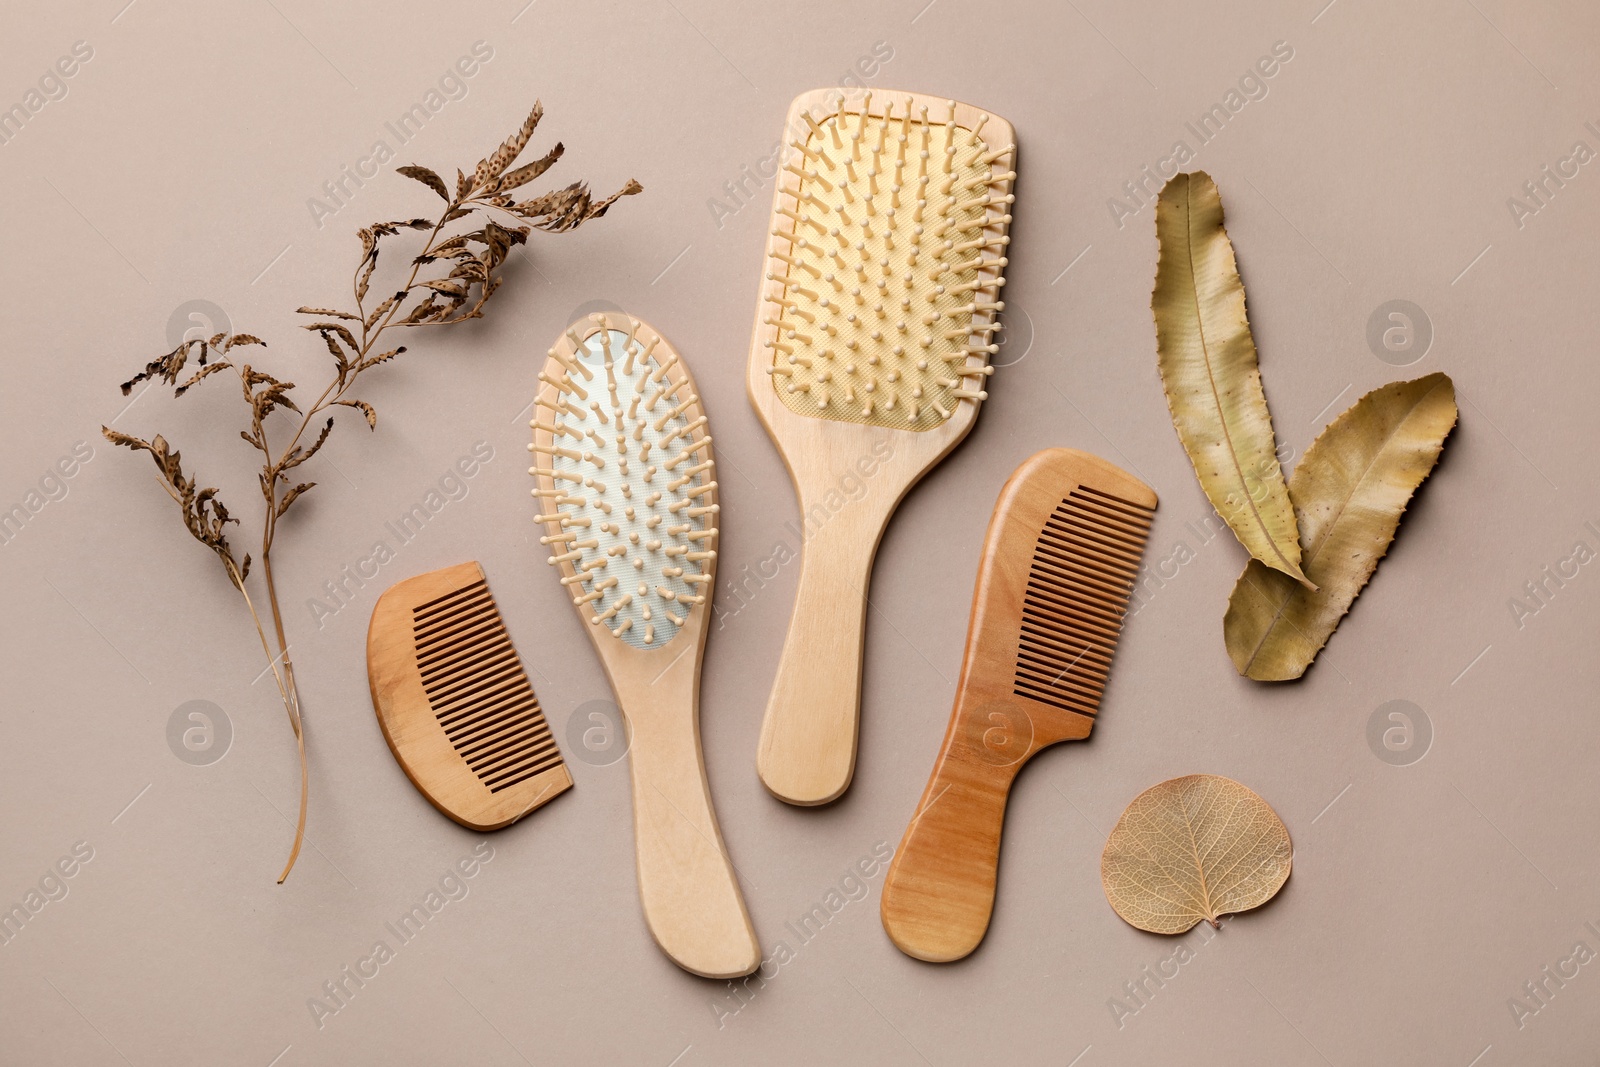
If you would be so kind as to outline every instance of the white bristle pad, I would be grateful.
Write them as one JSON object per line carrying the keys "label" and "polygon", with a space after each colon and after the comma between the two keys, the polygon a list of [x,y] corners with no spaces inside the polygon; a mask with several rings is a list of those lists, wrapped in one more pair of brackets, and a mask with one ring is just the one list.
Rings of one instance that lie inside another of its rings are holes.
{"label": "white bristle pad", "polygon": [[553,416],[553,446],[535,445],[535,473],[546,469],[562,495],[540,500],[545,517],[559,516],[559,532],[540,538],[552,549],[552,564],[570,564],[574,573],[563,580],[588,619],[637,649],[659,648],[672,641],[691,612],[709,600],[715,556],[716,515],[714,470],[703,420],[690,417],[699,410],[698,398],[669,359],[665,370],[654,352],[619,329],[598,329],[573,347],[572,367],[555,380],[561,387],[554,410],[542,400],[536,425]]}

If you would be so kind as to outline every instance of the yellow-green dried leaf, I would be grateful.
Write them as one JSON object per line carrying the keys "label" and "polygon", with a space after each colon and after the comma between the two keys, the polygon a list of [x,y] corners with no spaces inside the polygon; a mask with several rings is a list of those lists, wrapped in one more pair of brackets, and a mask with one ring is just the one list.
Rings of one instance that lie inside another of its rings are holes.
{"label": "yellow-green dried leaf", "polygon": [[1433,469],[1458,416],[1452,381],[1445,374],[1435,373],[1413,381],[1392,383],[1365,395],[1329,425],[1307,451],[1290,478],[1288,490],[1298,518],[1305,572],[1319,587],[1314,593],[1251,560],[1234,588],[1224,622],[1225,644],[1239,673],[1261,682],[1298,679],[1323,647],[1387,551],[1412,495]]}
{"label": "yellow-green dried leaf", "polygon": [[1102,886],[1114,911],[1132,926],[1154,933],[1181,934],[1203,920],[1217,926],[1222,916],[1253,909],[1273,898],[1290,875],[1293,851],[1288,831],[1271,806],[1251,790],[1232,779],[1213,775],[1192,775],[1164,781],[1140,794],[1126,809],[1108,838],[1101,862]]}
{"label": "yellow-green dried leaf", "polygon": [[1249,553],[1267,566],[1310,585],[1302,570],[1295,519],[1275,450],[1276,445],[1233,249],[1223,226],[1223,212],[1217,188],[1207,174],[1177,174],[1162,190],[1155,210],[1159,257],[1151,305],[1156,327],[1159,367],[1174,426],[1209,500]]}

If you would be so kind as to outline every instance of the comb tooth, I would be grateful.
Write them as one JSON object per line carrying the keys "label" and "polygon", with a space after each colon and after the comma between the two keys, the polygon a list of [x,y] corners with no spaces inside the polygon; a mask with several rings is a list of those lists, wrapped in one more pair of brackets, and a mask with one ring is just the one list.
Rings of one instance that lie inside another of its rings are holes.
{"label": "comb tooth", "polygon": [[1094,557],[1085,553],[1082,546],[1074,546],[1064,550],[1048,535],[1042,535],[1035,559],[1035,573],[1041,576],[1048,576],[1070,588],[1084,587],[1093,592],[1114,600],[1119,597],[1123,581],[1121,572],[1094,561]]}
{"label": "comb tooth", "polygon": [[495,707],[469,719],[462,719],[447,727],[457,751],[470,760],[477,758],[479,772],[487,776],[499,761],[522,758],[528,754],[527,749],[548,743],[544,737],[536,737],[540,724],[527,713],[530,695],[525,686],[523,691],[500,701]]}
{"label": "comb tooth", "polygon": [[463,665],[461,674],[445,673],[425,683],[441,720],[469,708],[476,709],[485,701],[509,687],[526,686],[519,659],[506,659],[479,665]]}
{"label": "comb tooth", "polygon": [[509,721],[522,721],[532,696],[524,679],[517,679],[514,684],[498,686],[467,703],[444,707],[437,718],[464,755],[468,745],[498,731],[499,727]]}
{"label": "comb tooth", "polygon": [[528,748],[519,762],[508,762],[488,775],[486,782],[493,789],[503,788],[532,777],[560,763],[560,755],[552,740],[549,744],[541,743]]}
{"label": "comb tooth", "polygon": [[1098,705],[1103,695],[1104,681],[1109,669],[1090,666],[1082,667],[1076,659],[1069,659],[1064,667],[1057,661],[1046,660],[1036,657],[1020,657],[1015,680],[1018,686],[1044,692],[1049,698],[1077,706],[1072,709],[1091,716],[1097,713]]}
{"label": "comb tooth", "polygon": [[[459,626],[430,635],[416,634],[418,671],[426,685],[438,680],[443,684],[464,670],[486,668],[489,660],[509,652],[513,653],[503,627],[497,615],[486,614],[480,619],[471,620]],[[516,662],[513,654],[510,661]]]}
{"label": "comb tooth", "polygon": [[458,748],[463,750],[486,737],[497,735],[507,722],[521,721],[531,692],[523,679],[518,678],[513,683],[500,685],[467,703],[441,711],[439,721],[450,733]]}
{"label": "comb tooth", "polygon": [[537,765],[544,763],[554,748],[554,739],[527,748],[532,738],[526,734],[510,737],[504,744],[508,747],[496,758],[483,762],[483,772],[489,782],[500,782],[512,777],[528,762],[532,761]]}
{"label": "comb tooth", "polygon": [[[416,637],[419,643],[418,668],[425,672],[431,669],[436,659],[447,656],[454,650],[456,643],[494,632],[499,621],[493,616],[485,614],[481,605],[473,604],[460,614],[440,615],[427,622],[417,624]],[[420,648],[424,642],[431,651],[423,653]]]}
{"label": "comb tooth", "polygon": [[538,728],[531,720],[508,714],[500,717],[493,726],[476,730],[470,735],[464,733],[458,736],[457,744],[462,752],[483,756],[481,768],[485,775],[491,775],[506,763],[521,760],[529,754],[519,742],[528,742]]}
{"label": "comb tooth", "polygon": [[1036,654],[1020,653],[1016,670],[1016,680],[1019,684],[1043,687],[1054,692],[1062,700],[1077,701],[1087,706],[1086,714],[1094,714],[1103,695],[1104,681],[1109,672],[1109,664],[1089,663],[1076,654],[1067,658],[1064,665],[1060,659],[1047,659]]}
{"label": "comb tooth", "polygon": [[504,791],[562,764],[562,759],[485,581],[479,580],[411,608],[411,628],[417,675],[436,722],[469,770],[492,794]]}
{"label": "comb tooth", "polygon": [[425,618],[460,601],[477,595],[482,591],[487,591],[486,581],[479,580],[417,606],[413,610],[417,618]]}
{"label": "comb tooth", "polygon": [[1067,548],[1086,546],[1116,559],[1125,560],[1137,565],[1147,531],[1119,529],[1099,520],[1093,525],[1086,523],[1065,524],[1057,530],[1050,531],[1051,540]]}
{"label": "comb tooth", "polygon": [[1015,695],[1024,696],[1044,704],[1093,718],[1097,713],[1103,695],[1099,689],[1086,691],[1065,681],[1065,671],[1058,672],[1052,667],[1031,676],[1020,672],[1015,679],[1013,690]]}
{"label": "comb tooth", "polygon": [[1130,527],[1145,528],[1149,526],[1153,517],[1141,509],[1137,509],[1111,495],[1085,487],[1079,487],[1079,506],[1085,510],[1110,518]]}
{"label": "comb tooth", "polygon": [[1025,588],[1013,681],[1014,694],[1056,708],[1091,716],[1097,712],[1152,517],[1148,510],[1106,493],[1080,486],[1072,491],[1046,520],[1036,542],[1030,571]]}
{"label": "comb tooth", "polygon": [[485,593],[450,605],[444,609],[416,621],[419,640],[432,640],[437,636],[458,628],[464,622],[470,622],[482,617],[487,607],[492,606],[492,602]]}
{"label": "comb tooth", "polygon": [[510,787],[533,778],[562,763],[557,752],[552,758],[522,767],[513,768],[487,783],[496,790]]}
{"label": "comb tooth", "polygon": [[1116,638],[1115,631],[1108,636],[1097,632],[1086,634],[1071,629],[1063,631],[1060,627],[1047,628],[1037,623],[1025,621],[1023,628],[1033,632],[1038,644],[1065,652],[1072,657],[1079,657],[1100,662],[1108,668]]}
{"label": "comb tooth", "polygon": [[[1071,592],[1108,599],[1114,601],[1121,598],[1124,576],[1123,571],[1084,561],[1086,555],[1094,551],[1091,547],[1087,554],[1082,547],[1064,550],[1048,535],[1042,535],[1035,558],[1035,575],[1039,578],[1053,578],[1056,586],[1064,593]],[[1137,563],[1131,560],[1126,563],[1126,572],[1131,573],[1137,569]]]}
{"label": "comb tooth", "polygon": [[1030,582],[1030,590],[1034,596],[1033,612],[1041,621],[1064,627],[1072,627],[1100,634],[1108,647],[1115,642],[1123,609],[1110,607],[1098,600],[1075,599],[1067,600],[1054,591]]}

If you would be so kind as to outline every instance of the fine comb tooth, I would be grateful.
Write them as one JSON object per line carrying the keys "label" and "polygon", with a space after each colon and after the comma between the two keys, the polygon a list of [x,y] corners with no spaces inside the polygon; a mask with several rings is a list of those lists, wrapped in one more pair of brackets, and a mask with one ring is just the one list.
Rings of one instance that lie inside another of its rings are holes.
{"label": "fine comb tooth", "polygon": [[[460,592],[413,609],[418,665],[431,664],[422,670],[423,687],[448,737],[475,774],[496,793],[562,763],[533,689],[521,667],[485,582],[480,581]],[[521,766],[515,775],[497,772],[507,757],[544,747],[551,746],[543,758]],[[474,739],[477,729],[491,721],[517,727],[513,734]],[[440,626],[440,601],[455,609],[452,626]]]}
{"label": "fine comb tooth", "polygon": [[1082,484],[1071,491],[1046,520],[1038,537],[1023,597],[1021,630],[1013,681],[1013,694],[1067,711],[1093,716],[1097,711],[1152,520],[1152,510]]}
{"label": "fine comb tooth", "polygon": [[479,565],[470,563],[419,576],[386,590],[375,608],[368,640],[368,662],[375,707],[390,747],[418,789],[446,814],[474,829],[493,829],[516,820],[571,786],[571,779]]}
{"label": "fine comb tooth", "polygon": [[986,113],[958,122],[955,101],[927,104],[895,93],[875,108],[870,92],[860,104],[841,102],[822,118],[801,109],[804,128],[795,128],[774,217],[767,279],[779,286],[763,311],[771,381],[783,404],[798,414],[903,429],[929,429],[948,420],[961,403],[983,401],[1003,288],[1015,145],[991,145],[984,137]]}

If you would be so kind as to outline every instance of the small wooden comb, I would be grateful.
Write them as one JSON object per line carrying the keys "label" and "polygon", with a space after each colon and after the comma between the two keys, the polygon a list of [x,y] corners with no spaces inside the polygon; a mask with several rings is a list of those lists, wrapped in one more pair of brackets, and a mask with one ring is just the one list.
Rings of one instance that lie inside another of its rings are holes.
{"label": "small wooden comb", "polygon": [[1070,449],[1049,449],[1025,460],[1002,489],[986,537],[953,712],[932,776],[886,876],[881,901],[881,920],[892,941],[906,954],[931,962],[948,962],[969,955],[985,936],[993,908],[1000,841],[1008,794],[1019,768],[1042,747],[1090,736],[1158,498],[1147,485],[1102,459]]}
{"label": "small wooden comb", "polygon": [[368,633],[368,673],[374,709],[391,751],[416,788],[439,810],[465,827],[488,831],[509,825],[571,787],[572,781],[477,562],[470,562],[413,577],[386,589],[375,605]]}

